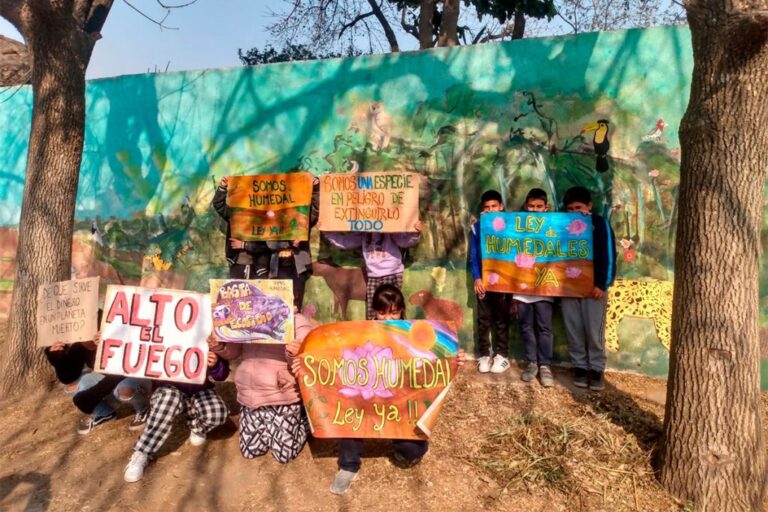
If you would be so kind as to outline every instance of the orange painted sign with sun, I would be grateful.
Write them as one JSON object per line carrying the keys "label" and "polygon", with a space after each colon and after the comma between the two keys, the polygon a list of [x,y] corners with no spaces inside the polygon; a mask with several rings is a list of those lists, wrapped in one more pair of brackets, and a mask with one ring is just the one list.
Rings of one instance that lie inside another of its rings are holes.
{"label": "orange painted sign with sun", "polygon": [[297,357],[301,362],[298,379],[303,400],[314,436],[321,438],[427,439],[430,435],[448,388],[457,371],[457,353],[459,346],[455,330],[441,322],[422,320],[393,320],[389,321],[365,321],[332,323],[316,328],[307,336]]}

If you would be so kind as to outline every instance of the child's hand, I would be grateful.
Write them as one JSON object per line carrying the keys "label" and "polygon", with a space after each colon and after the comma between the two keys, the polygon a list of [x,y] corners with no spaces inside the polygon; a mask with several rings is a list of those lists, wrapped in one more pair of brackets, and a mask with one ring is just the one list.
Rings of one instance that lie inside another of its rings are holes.
{"label": "child's hand", "polygon": [[223,176],[220,181],[220,183],[219,187],[222,188],[227,189],[228,187],[228,178],[227,176]]}
{"label": "child's hand", "polygon": [[474,290],[477,295],[479,299],[483,299],[485,296],[486,292],[486,288],[483,283],[481,279],[475,279],[474,284]]}
{"label": "child's hand", "polygon": [[591,293],[590,292],[590,297],[598,300],[603,298],[606,294],[606,292],[598,287],[594,287]]}
{"label": "child's hand", "polygon": [[414,227],[415,231],[419,233],[422,231],[423,227],[423,222],[420,220],[418,220],[414,225]]}
{"label": "child's hand", "polygon": [[238,239],[232,238],[230,238],[230,245],[232,249],[243,249],[244,245],[244,242]]}
{"label": "child's hand", "polygon": [[52,352],[59,352],[64,350],[66,346],[63,342],[59,341],[58,341],[49,347],[49,351]]}
{"label": "child's hand", "polygon": [[457,359],[458,367],[460,367],[464,365],[466,361],[466,354],[464,350],[460,348],[457,353]]}
{"label": "child's hand", "polygon": [[294,240],[292,241],[292,245],[294,248],[298,248],[300,243],[301,243],[301,240]]}
{"label": "child's hand", "polygon": [[223,344],[215,337],[212,332],[206,340],[210,350],[214,352],[221,352],[224,348]]}
{"label": "child's hand", "polygon": [[316,176],[313,176],[312,183],[313,186],[316,186],[320,184],[320,178]]}
{"label": "child's hand", "polygon": [[301,368],[301,362],[300,358],[294,357],[293,357],[290,362],[289,367],[290,372],[292,373],[294,377],[298,380],[300,374]]}
{"label": "child's hand", "polygon": [[93,340],[84,342],[83,343],[84,348],[92,351],[96,350],[101,343],[102,339],[100,331],[97,331],[94,336]]}
{"label": "child's hand", "polygon": [[219,358],[218,357],[215,353],[209,351],[207,359],[207,364],[209,368],[213,368],[217,363]]}

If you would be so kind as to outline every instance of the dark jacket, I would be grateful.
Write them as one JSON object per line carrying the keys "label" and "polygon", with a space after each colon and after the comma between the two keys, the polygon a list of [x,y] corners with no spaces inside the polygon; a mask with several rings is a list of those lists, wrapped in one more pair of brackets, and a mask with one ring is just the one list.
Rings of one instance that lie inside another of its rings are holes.
{"label": "dark jacket", "polygon": [[157,383],[156,387],[169,386],[175,387],[187,396],[190,397],[195,394],[206,389],[212,389],[214,385],[211,379],[218,381],[222,381],[226,380],[230,373],[229,362],[218,356],[218,362],[211,368],[207,368],[207,376],[204,384],[192,384],[173,382],[168,382],[162,381]]}
{"label": "dark jacket", "polygon": [[594,279],[594,286],[606,292],[609,286],[614,282],[616,271],[616,244],[615,235],[608,221],[604,217],[592,214],[593,233],[593,257]]}
{"label": "dark jacket", "polygon": [[480,279],[482,278],[482,265],[480,231],[480,223],[479,220],[477,222],[473,223],[470,229],[469,265],[473,280]]}
{"label": "dark jacket", "polygon": [[[76,382],[83,373],[84,368],[94,369],[96,351],[87,349],[82,343],[73,343],[65,346],[65,350],[52,352],[48,347],[44,352],[49,362],[54,368],[58,380],[64,385]],[[73,401],[76,407],[86,414],[91,414],[97,405],[107,396],[112,393],[117,385],[125,378],[120,376],[105,375],[103,379],[94,386],[75,395]]]}
{"label": "dark jacket", "polygon": [[[276,277],[278,272],[279,259],[278,254],[280,250],[291,248],[293,253],[295,267],[297,276],[303,273],[311,270],[312,261],[311,257],[309,240],[299,242],[298,247],[294,248],[291,241],[267,241],[266,243],[271,252],[270,265],[270,278]],[[319,219],[319,184],[313,185],[309,216],[309,228],[315,227]]]}
{"label": "dark jacket", "polygon": [[229,208],[226,203],[227,193],[227,188],[218,187],[214,195],[212,202],[212,206],[222,219],[227,220],[227,225],[225,243],[225,256],[229,265],[240,264],[244,264],[255,265],[262,268],[268,268],[270,255],[270,250],[265,242],[261,241],[254,241],[244,242],[244,249],[233,249],[230,244],[231,232],[229,221],[230,217],[230,213]]}

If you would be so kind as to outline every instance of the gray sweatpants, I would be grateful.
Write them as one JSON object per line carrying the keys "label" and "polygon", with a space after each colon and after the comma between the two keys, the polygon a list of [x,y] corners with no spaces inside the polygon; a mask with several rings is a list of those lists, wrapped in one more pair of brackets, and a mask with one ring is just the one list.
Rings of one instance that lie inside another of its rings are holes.
{"label": "gray sweatpants", "polygon": [[588,298],[561,298],[561,306],[568,342],[568,349],[573,367],[587,370],[604,371],[606,362],[605,343],[605,321],[607,302],[607,293],[604,298],[599,300]]}

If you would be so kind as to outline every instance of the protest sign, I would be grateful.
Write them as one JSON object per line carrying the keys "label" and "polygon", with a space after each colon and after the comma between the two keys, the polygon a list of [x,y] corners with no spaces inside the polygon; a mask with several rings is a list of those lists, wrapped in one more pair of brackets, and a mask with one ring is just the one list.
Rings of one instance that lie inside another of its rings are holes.
{"label": "protest sign", "polygon": [[65,343],[92,341],[98,329],[97,322],[99,281],[99,277],[86,278],[40,285],[38,289],[37,314],[37,347],[48,347],[59,341]]}
{"label": "protest sign", "polygon": [[213,334],[219,341],[229,342],[285,343],[294,339],[293,288],[292,280],[212,280],[210,282],[210,294],[213,322]]}
{"label": "protest sign", "polygon": [[268,174],[252,176],[233,176],[228,179],[227,205],[230,210],[230,228],[232,237],[244,241],[271,240],[307,240],[309,235],[309,218],[312,193],[312,174],[305,172],[283,174]]}
{"label": "protest sign", "polygon": [[419,217],[419,174],[404,172],[373,172],[368,173],[328,174],[320,177],[320,214],[318,226],[321,231],[342,232],[412,232]]}
{"label": "protest sign", "polygon": [[297,356],[301,362],[298,377],[302,397],[314,436],[321,438],[427,439],[435,423],[446,391],[457,370],[458,341],[455,331],[441,322],[422,320],[339,322],[318,327],[307,335]]}
{"label": "protest sign", "polygon": [[126,286],[108,286],[102,322],[102,340],[97,351],[95,372],[131,377],[200,384],[206,380],[208,346],[206,340],[211,331],[210,304],[208,295],[176,290],[154,289]]}
{"label": "protest sign", "polygon": [[592,227],[591,218],[578,213],[539,213],[521,212],[517,213],[486,213],[481,215],[480,228],[483,281],[488,291],[497,292],[510,292],[531,295],[585,297],[593,290],[593,274]]}

